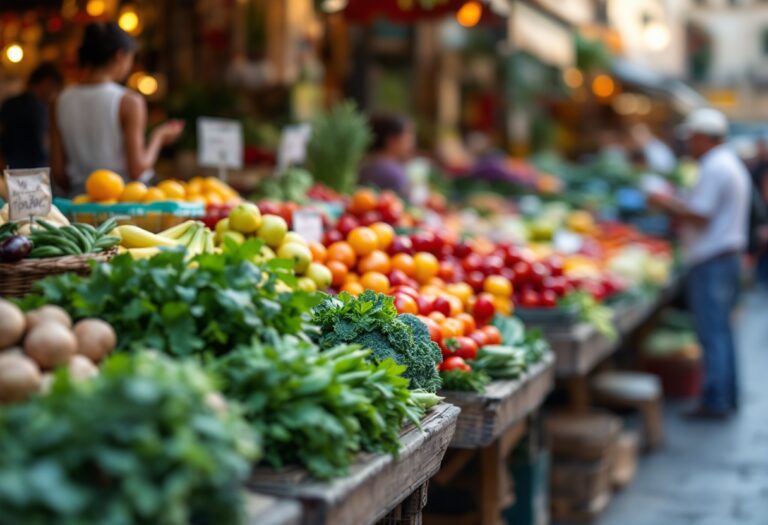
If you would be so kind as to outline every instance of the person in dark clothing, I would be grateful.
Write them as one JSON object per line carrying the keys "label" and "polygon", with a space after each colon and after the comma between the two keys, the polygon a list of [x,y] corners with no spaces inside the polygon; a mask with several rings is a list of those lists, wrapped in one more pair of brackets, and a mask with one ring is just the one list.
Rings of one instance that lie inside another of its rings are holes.
{"label": "person in dark clothing", "polygon": [[405,199],[409,199],[410,185],[403,163],[413,154],[415,139],[413,127],[410,121],[403,117],[387,115],[379,115],[371,118],[370,123],[374,138],[370,150],[369,157],[361,169],[360,180],[362,184],[374,186],[383,190],[392,190]]}
{"label": "person in dark clothing", "polygon": [[49,105],[63,85],[63,77],[57,68],[51,63],[42,63],[31,74],[24,92],[5,101],[0,108],[0,166],[15,169],[46,167],[49,163]]}
{"label": "person in dark clothing", "polygon": [[756,257],[755,276],[755,281],[763,287],[768,287],[768,139],[763,139],[757,143],[757,154],[750,170],[754,188],[753,201],[753,212],[751,216],[750,233],[750,252]]}

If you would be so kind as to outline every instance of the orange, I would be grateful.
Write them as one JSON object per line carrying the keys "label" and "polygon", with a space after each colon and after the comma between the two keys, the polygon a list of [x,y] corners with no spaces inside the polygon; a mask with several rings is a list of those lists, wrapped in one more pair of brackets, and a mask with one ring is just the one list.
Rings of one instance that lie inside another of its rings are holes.
{"label": "orange", "polygon": [[464,332],[464,324],[459,320],[453,318],[449,318],[442,322],[441,327],[441,332],[444,339],[452,337],[459,337],[463,336]]}
{"label": "orange", "polygon": [[204,195],[206,201],[208,205],[219,205],[224,203],[224,199],[220,195],[219,193],[212,191],[207,191]]}
{"label": "orange", "polygon": [[80,204],[91,203],[92,201],[91,197],[88,195],[82,194],[84,195],[79,195],[73,198],[72,201],[73,204]]}
{"label": "orange", "polygon": [[367,227],[357,227],[350,232],[347,238],[347,242],[351,245],[355,252],[360,256],[364,256],[369,254],[378,248],[378,239],[374,231]]}
{"label": "orange", "polygon": [[327,261],[341,261],[349,270],[355,265],[357,257],[354,250],[347,242],[339,241],[330,245],[327,250]]}
{"label": "orange", "polygon": [[366,188],[358,189],[353,195],[349,207],[349,211],[355,215],[359,215],[375,209],[377,204],[378,199],[376,193],[371,190]]}
{"label": "orange", "polygon": [[331,271],[332,277],[332,285],[335,287],[341,287],[345,282],[348,275],[348,269],[346,265],[339,261],[329,261],[324,265]]}
{"label": "orange", "polygon": [[364,291],[364,287],[360,283],[356,282],[349,282],[342,287],[341,291],[346,292],[354,296],[358,296]]}
{"label": "orange", "polygon": [[183,200],[186,195],[186,191],[184,186],[178,182],[174,180],[164,180],[156,186],[165,194],[168,199],[175,200]]}
{"label": "orange", "polygon": [[99,204],[104,205],[113,205],[118,203],[118,200],[116,199],[106,199],[102,200],[96,202]]}
{"label": "orange", "polygon": [[358,271],[363,274],[369,272],[377,272],[387,274],[391,271],[391,262],[389,256],[381,250],[375,250],[360,260],[358,264]]}
{"label": "orange", "polygon": [[378,222],[371,225],[370,227],[377,236],[379,249],[386,250],[392,243],[395,236],[395,231],[393,227],[386,223]]}
{"label": "orange", "polygon": [[134,181],[127,184],[124,188],[119,200],[122,202],[142,202],[144,199],[148,190],[145,184],[139,181]]}
{"label": "orange", "polygon": [[438,274],[439,268],[439,262],[435,256],[426,252],[419,252],[414,257],[414,261],[416,269],[414,277],[420,283],[427,283]]}
{"label": "orange", "polygon": [[491,275],[486,278],[483,284],[484,291],[498,297],[507,298],[511,296],[513,289],[512,284],[509,279],[499,275]]}
{"label": "orange", "polygon": [[348,273],[344,280],[344,284],[348,283],[349,282],[359,282],[359,276],[357,273],[351,272],[349,273]]}
{"label": "orange", "polygon": [[314,262],[324,263],[327,257],[327,251],[324,245],[318,242],[310,242],[309,245],[310,252],[312,253],[312,258]]}
{"label": "orange", "polygon": [[390,289],[390,283],[388,278],[383,274],[379,272],[372,272],[374,271],[363,274],[360,280],[360,284],[365,288],[380,293],[388,293]]}
{"label": "orange", "polygon": [[461,312],[454,317],[463,323],[464,327],[464,334],[470,334],[476,330],[477,328],[476,322],[474,318],[471,314]]}
{"label": "orange", "polygon": [[198,177],[193,177],[187,184],[186,191],[188,195],[198,195],[202,194],[204,190],[203,185],[203,180]]}
{"label": "orange", "polygon": [[124,190],[125,184],[121,176],[114,172],[107,170],[97,170],[90,174],[86,182],[86,188],[87,192],[94,200],[101,201],[112,199],[118,199]]}
{"label": "orange", "polygon": [[400,253],[393,256],[391,260],[392,269],[396,269],[401,271],[409,277],[413,277],[415,275],[416,269],[415,263],[413,257],[404,253]]}
{"label": "orange", "polygon": [[156,187],[153,187],[148,189],[143,200],[143,202],[147,203],[166,200],[166,197],[163,191]]}

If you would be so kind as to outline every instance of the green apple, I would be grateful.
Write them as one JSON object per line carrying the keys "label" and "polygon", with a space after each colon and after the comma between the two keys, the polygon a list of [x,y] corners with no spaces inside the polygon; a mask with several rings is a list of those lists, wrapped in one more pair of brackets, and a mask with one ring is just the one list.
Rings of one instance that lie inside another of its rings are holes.
{"label": "green apple", "polygon": [[230,239],[239,244],[243,244],[246,240],[244,235],[242,233],[235,231],[226,231],[221,234],[221,244],[224,244],[225,239]]}
{"label": "green apple", "polygon": [[311,278],[307,277],[300,277],[297,281],[296,285],[296,289],[308,292],[312,292],[317,291],[317,286],[315,282]]}
{"label": "green apple", "polygon": [[229,217],[229,229],[245,234],[251,234],[258,231],[262,223],[262,217],[259,209],[255,204],[248,202],[244,202],[234,207],[231,211]]}
{"label": "green apple", "polygon": [[267,214],[262,217],[261,224],[258,230],[258,237],[266,242],[266,244],[274,248],[276,248],[280,246],[288,230],[287,222],[280,216]]}
{"label": "green apple", "polygon": [[308,268],[312,260],[312,254],[308,247],[295,243],[288,243],[281,245],[277,252],[277,256],[282,259],[289,259],[293,261],[296,273],[303,274]]}
{"label": "green apple", "polygon": [[332,282],[332,274],[330,269],[322,264],[313,262],[309,266],[306,273],[306,277],[308,277],[314,281],[318,289],[323,290],[329,288]]}
{"label": "green apple", "polygon": [[215,226],[215,232],[217,241],[221,242],[222,237],[225,232],[230,231],[230,222],[228,218],[225,218],[218,221]]}
{"label": "green apple", "polygon": [[292,243],[291,242],[303,245],[308,247],[308,243],[299,233],[290,231],[286,234],[281,243],[282,244]]}

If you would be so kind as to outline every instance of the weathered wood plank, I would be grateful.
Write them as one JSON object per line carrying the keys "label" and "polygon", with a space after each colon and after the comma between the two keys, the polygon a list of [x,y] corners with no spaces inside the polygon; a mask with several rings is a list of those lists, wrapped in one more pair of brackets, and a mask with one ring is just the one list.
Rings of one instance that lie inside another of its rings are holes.
{"label": "weathered wood plank", "polygon": [[592,325],[584,323],[560,327],[543,327],[543,334],[549,343],[556,356],[556,374],[558,378],[565,378],[573,376],[586,375],[592,370],[605,358],[615,351],[615,344],[606,337],[596,331]]}
{"label": "weathered wood plank", "polygon": [[440,393],[446,397],[446,401],[462,409],[450,447],[475,449],[488,446],[496,440],[508,429],[538,408],[553,388],[554,380],[554,356],[550,354],[541,362],[536,364],[522,377],[516,380],[492,382],[483,394],[445,391]]}
{"label": "weathered wood plank", "polygon": [[326,482],[321,482],[310,478],[304,470],[296,468],[277,471],[261,468],[255,470],[246,486],[258,492],[299,500],[303,508],[302,525],[369,525],[377,522],[426,482],[437,472],[454,431],[459,413],[459,408],[443,402],[429,412],[419,429],[414,427],[407,429],[402,436],[402,446],[398,458],[380,454],[362,454],[347,476]]}
{"label": "weathered wood plank", "polygon": [[300,505],[294,501],[282,499],[277,499],[272,497],[254,493],[248,493],[246,501],[247,523],[250,525],[300,525],[301,513]]}

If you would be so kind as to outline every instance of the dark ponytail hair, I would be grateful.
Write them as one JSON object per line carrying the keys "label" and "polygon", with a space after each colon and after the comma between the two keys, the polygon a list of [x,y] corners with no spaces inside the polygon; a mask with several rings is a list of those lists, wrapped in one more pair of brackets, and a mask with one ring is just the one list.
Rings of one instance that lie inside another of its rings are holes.
{"label": "dark ponytail hair", "polygon": [[82,43],[78,51],[78,59],[81,66],[96,68],[102,67],[110,63],[119,52],[133,52],[136,48],[136,42],[129,34],[124,31],[114,22],[92,22],[85,26]]}
{"label": "dark ponytail hair", "polygon": [[373,136],[373,140],[369,149],[373,152],[381,152],[386,148],[390,139],[398,137],[407,129],[410,124],[410,120],[400,115],[381,114],[372,116],[369,122]]}

